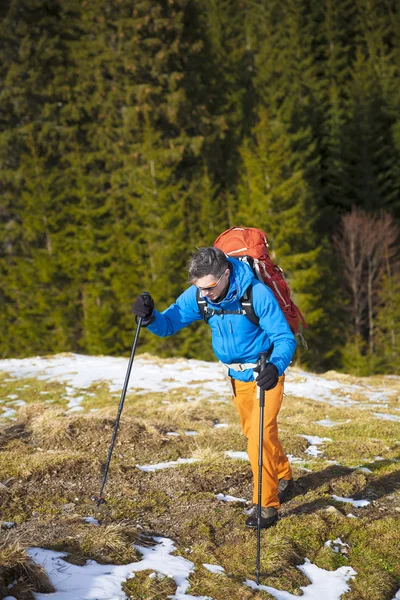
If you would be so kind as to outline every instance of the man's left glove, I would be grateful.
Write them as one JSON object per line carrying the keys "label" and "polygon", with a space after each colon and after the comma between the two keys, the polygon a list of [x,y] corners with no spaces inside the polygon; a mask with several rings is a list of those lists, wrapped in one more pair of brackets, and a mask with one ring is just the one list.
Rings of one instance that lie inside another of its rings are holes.
{"label": "man's left glove", "polygon": [[152,319],[154,311],[154,302],[149,293],[144,293],[139,296],[135,300],[132,307],[132,312],[135,314],[136,322],[138,317],[142,317],[142,326],[147,327],[145,326],[149,325]]}
{"label": "man's left glove", "polygon": [[[267,391],[272,389],[278,384],[279,375],[277,367],[272,363],[267,363],[267,364],[263,371],[261,371],[256,379],[256,383],[263,391]],[[253,370],[257,371],[260,367]]]}

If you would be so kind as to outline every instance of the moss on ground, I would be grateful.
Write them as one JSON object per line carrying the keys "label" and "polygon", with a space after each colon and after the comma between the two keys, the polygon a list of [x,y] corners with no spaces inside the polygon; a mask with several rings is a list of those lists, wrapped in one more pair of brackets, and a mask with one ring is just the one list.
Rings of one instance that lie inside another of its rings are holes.
{"label": "moss on ground", "polygon": [[[133,544],[145,536],[159,535],[173,539],[178,553],[194,563],[188,594],[209,596],[216,600],[261,600],[270,596],[243,586],[244,579],[254,579],[256,535],[244,527],[246,505],[240,502],[226,503],[216,499],[218,493],[251,500],[253,482],[248,462],[225,457],[225,450],[245,451],[247,447],[232,402],[199,400],[192,389],[181,388],[165,393],[128,393],[105,491],[107,502],[98,508],[89,498],[99,491],[102,472],[112,434],[119,398],[104,382],[75,394],[84,396],[81,413],[66,412],[68,400],[64,385],[30,378],[21,381],[0,373],[0,397],[16,396],[25,402],[14,422],[2,420],[0,431],[0,488],[1,520],[15,522],[15,528],[1,532],[0,556],[8,559],[0,569],[0,595],[6,592],[21,600],[33,600],[33,591],[44,591],[49,584],[23,551],[24,546],[37,546],[68,552],[70,561],[82,565],[89,557],[99,562],[124,564],[141,559]],[[400,451],[398,423],[376,419],[371,413],[398,410],[398,382],[381,378],[365,380],[334,374],[325,374],[362,387],[352,398],[360,403],[342,409],[307,399],[286,397],[280,416],[280,437],[286,451],[300,460],[292,463],[297,486],[295,497],[281,508],[281,518],[275,528],[262,532],[261,561],[262,583],[299,595],[299,587],[310,583],[297,568],[307,557],[321,568],[333,570],[348,564],[358,572],[343,600],[391,600],[400,586],[400,530],[398,526],[400,510]],[[129,598],[162,600],[175,592],[176,585],[170,578],[139,572],[122,586]],[[383,387],[388,380],[389,401],[384,409],[368,409],[364,392],[369,385]],[[154,472],[143,472],[136,466],[180,459],[197,458],[197,462]],[[319,446],[321,454],[316,457],[306,454],[310,444],[300,435],[314,435],[332,439]],[[371,500],[369,507],[359,508],[332,500],[332,495]],[[335,552],[324,544],[339,537],[346,545],[344,552]],[[216,564],[224,567],[225,575],[210,573],[203,564]],[[331,429],[316,423],[325,418],[339,423]],[[84,522],[88,515],[99,520],[98,527]],[[214,428],[217,423],[227,423],[226,428]],[[12,590],[6,587],[17,580]],[[358,518],[347,518],[351,512]]]}

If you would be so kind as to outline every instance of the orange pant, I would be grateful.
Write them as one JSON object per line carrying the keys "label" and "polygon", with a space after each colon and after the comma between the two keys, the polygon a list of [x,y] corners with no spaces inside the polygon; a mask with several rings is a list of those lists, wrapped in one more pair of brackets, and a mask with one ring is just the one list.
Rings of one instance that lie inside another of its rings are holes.
{"label": "orange pant", "polygon": [[[277,417],[282,403],[285,376],[281,375],[275,388],[265,392],[262,474],[262,507],[270,506],[279,508],[280,504],[278,497],[278,479],[288,479],[292,477],[292,471],[288,460],[278,439]],[[248,454],[253,474],[254,485],[253,490],[253,503],[258,504],[258,485],[259,421],[260,409],[257,394],[257,386],[255,382],[245,382],[231,379],[234,396],[234,401],[240,417],[243,432],[248,440]]]}

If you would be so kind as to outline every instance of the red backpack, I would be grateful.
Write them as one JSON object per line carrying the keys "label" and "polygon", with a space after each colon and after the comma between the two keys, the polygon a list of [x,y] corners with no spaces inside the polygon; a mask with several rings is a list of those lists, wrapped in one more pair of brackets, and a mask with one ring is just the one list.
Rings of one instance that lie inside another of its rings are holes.
{"label": "red backpack", "polygon": [[214,242],[214,247],[218,248],[231,257],[237,258],[249,264],[257,278],[268,286],[274,294],[280,306],[293,333],[297,333],[301,322],[304,327],[307,327],[304,317],[299,309],[290,298],[290,289],[284,278],[282,269],[271,261],[268,249],[268,240],[266,235],[261,230],[254,228],[232,227],[221,234]]}

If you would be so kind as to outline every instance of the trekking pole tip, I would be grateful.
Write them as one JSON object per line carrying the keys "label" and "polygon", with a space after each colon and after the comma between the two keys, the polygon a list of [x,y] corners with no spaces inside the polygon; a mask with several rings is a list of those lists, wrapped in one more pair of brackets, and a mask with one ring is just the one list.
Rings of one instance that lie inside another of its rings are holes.
{"label": "trekking pole tip", "polygon": [[106,501],[102,496],[94,495],[92,497],[91,495],[91,500],[97,504],[97,507],[100,507],[101,504],[105,504],[106,502]]}

